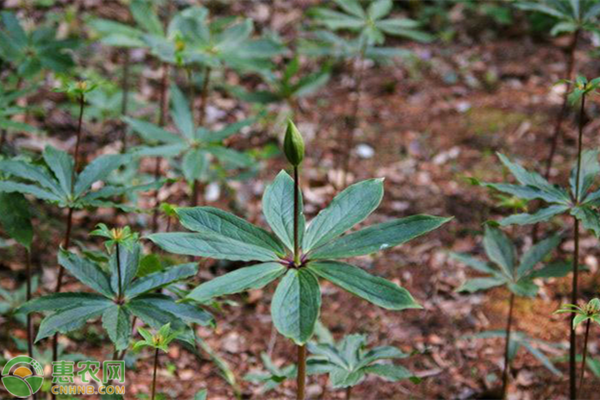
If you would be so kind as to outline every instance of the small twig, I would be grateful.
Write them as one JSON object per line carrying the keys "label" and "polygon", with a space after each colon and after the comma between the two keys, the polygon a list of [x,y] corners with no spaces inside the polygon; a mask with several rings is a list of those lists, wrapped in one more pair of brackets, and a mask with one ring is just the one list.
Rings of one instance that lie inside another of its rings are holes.
{"label": "small twig", "polygon": [[504,365],[503,373],[502,378],[502,399],[506,398],[508,386],[508,373],[510,368],[509,366],[510,360],[509,360],[511,332],[513,316],[513,312],[515,296],[511,291],[509,302],[509,312],[506,329],[506,340],[505,344]]}
{"label": "small twig", "polygon": [[158,360],[159,350],[158,348],[155,349],[154,362],[154,366],[153,377],[151,393],[151,400],[154,400],[155,398],[156,381],[157,373]]}
{"label": "small twig", "polygon": [[587,319],[584,341],[583,358],[581,364],[581,374],[579,386],[579,390],[580,394],[583,394],[583,390],[585,371],[587,353],[587,349],[589,333],[590,327],[591,319]]}

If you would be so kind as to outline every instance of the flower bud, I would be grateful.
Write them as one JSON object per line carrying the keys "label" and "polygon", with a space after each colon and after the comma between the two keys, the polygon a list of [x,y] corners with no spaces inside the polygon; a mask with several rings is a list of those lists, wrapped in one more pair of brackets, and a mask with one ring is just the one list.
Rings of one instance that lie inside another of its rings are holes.
{"label": "flower bud", "polygon": [[292,121],[288,119],[288,124],[285,135],[283,147],[285,155],[287,159],[292,165],[296,167],[303,161],[305,149],[304,142],[302,137],[300,133]]}

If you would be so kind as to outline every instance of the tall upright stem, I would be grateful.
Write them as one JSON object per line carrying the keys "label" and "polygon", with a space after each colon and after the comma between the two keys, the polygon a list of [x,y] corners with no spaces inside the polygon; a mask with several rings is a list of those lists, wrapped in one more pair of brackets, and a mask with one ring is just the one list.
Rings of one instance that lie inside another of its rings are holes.
{"label": "tall upright stem", "polygon": [[[546,163],[545,171],[544,175],[547,180],[549,177],[557,147],[559,137],[562,129],[562,125],[566,115],[568,107],[568,94],[570,90],[570,84],[568,83],[563,96],[561,109],[557,117],[554,127],[550,151]],[[575,54],[577,47],[580,31],[576,30],[573,35],[572,41],[569,48],[569,53],[567,61],[567,70],[565,79],[570,80],[573,74],[575,63]]]}
{"label": "tall upright stem", "polygon": [[353,75],[355,75],[355,85],[354,89],[355,95],[354,101],[352,105],[352,110],[351,115],[347,118],[346,129],[346,139],[342,150],[343,152],[343,158],[342,171],[343,175],[342,182],[342,187],[346,187],[347,183],[352,150],[354,146],[354,131],[358,125],[358,115],[360,107],[362,91],[362,83],[365,70],[364,63],[365,58],[364,57],[365,49],[362,49],[358,60],[359,66],[353,65]]}
{"label": "tall upright stem", "polygon": [[588,340],[590,327],[591,319],[587,319],[585,334],[584,341],[583,356],[580,368],[581,368],[581,373],[580,378],[579,389],[580,395],[583,395],[583,390],[584,380],[586,361]]}
{"label": "tall upright stem", "polygon": [[[29,248],[26,248],[26,276],[27,274],[26,299],[27,301],[31,300],[32,296],[32,289],[31,266],[31,253]],[[33,358],[33,329],[31,317],[31,313],[27,313],[27,329],[28,355]]]}
{"label": "tall upright stem", "polygon": [[502,380],[503,385],[502,388],[502,399],[505,399],[506,397],[508,386],[508,379],[509,367],[510,359],[509,361],[510,350],[511,328],[512,328],[513,314],[515,295],[511,291],[509,302],[509,311],[506,329],[506,340],[505,344],[504,365]]}
{"label": "tall upright stem", "polygon": [[201,102],[199,112],[198,125],[201,127],[204,123],[205,119],[207,102],[208,98],[208,92],[211,73],[211,68],[206,66],[201,93]]}
{"label": "tall upright stem", "polygon": [[151,400],[155,400],[155,395],[157,371],[158,361],[159,349],[157,348],[155,349],[154,362],[153,379],[152,383],[151,394]]}
{"label": "tall upright stem", "polygon": [[351,400],[352,392],[352,386],[350,386],[346,388],[346,400]]}
{"label": "tall upright stem", "polygon": [[293,170],[294,178],[294,263],[296,267],[300,266],[299,234],[299,186],[298,167],[294,166]]}
{"label": "tall upright stem", "polygon": [[297,385],[297,400],[305,400],[305,393],[306,371],[306,345],[301,346],[297,346],[298,354],[298,362]]}
{"label": "tall upright stem", "polygon": [[[126,117],[128,110],[129,87],[130,67],[130,51],[126,48],[124,51],[123,69],[122,76],[122,84],[121,82],[122,90],[121,115]],[[121,141],[122,141],[122,145],[121,152],[124,153],[127,151],[127,125],[123,123],[123,129]]]}
{"label": "tall upright stem", "polygon": [[[576,358],[577,354],[576,345],[576,333],[572,323],[576,315],[572,313],[569,321],[570,335],[569,368],[570,399],[577,399],[576,366]],[[585,107],[585,92],[582,96],[578,123],[579,127],[578,138],[578,145],[577,164],[574,203],[579,204],[580,198],[579,194],[581,170],[583,132],[583,115]],[[574,228],[574,244],[572,289],[571,304],[577,304],[578,298],[578,279],[579,245],[579,220],[573,216]]]}
{"label": "tall upright stem", "polygon": [[[167,96],[169,72],[169,67],[167,63],[162,63],[163,72],[161,80],[160,105],[160,111],[158,120],[158,124],[161,128],[166,124],[167,107],[168,102],[167,100]],[[159,189],[157,189],[154,194],[154,210],[152,220],[152,231],[156,233],[158,226],[158,216],[159,210],[158,203]],[[160,171],[161,157],[157,157],[155,163],[154,178],[157,182],[160,177]]]}

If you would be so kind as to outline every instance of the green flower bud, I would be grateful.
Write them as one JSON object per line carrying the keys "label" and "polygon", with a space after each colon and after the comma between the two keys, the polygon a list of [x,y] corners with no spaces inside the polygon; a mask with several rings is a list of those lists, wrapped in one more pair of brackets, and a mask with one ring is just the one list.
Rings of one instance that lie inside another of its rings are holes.
{"label": "green flower bud", "polygon": [[285,155],[289,162],[294,166],[298,166],[303,161],[305,149],[304,142],[302,137],[300,133],[292,121],[288,119],[288,125],[287,127],[283,146]]}

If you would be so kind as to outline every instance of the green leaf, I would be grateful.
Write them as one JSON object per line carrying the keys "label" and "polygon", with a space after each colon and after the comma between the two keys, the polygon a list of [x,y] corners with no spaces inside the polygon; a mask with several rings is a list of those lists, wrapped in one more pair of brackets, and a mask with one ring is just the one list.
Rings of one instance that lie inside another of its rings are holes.
{"label": "green leaf", "polygon": [[522,341],[522,345],[549,370],[553,373],[558,376],[562,376],[562,374],[552,363],[541,351],[534,347],[527,341]]}
{"label": "green leaf", "polygon": [[76,305],[72,308],[62,309],[42,320],[35,340],[36,342],[47,337],[51,336],[56,333],[65,333],[73,331],[83,326],[86,322],[103,314],[105,310],[115,304],[109,301],[101,303]]}
{"label": "green leaf", "polygon": [[136,298],[128,302],[126,306],[132,314],[136,316],[146,324],[155,329],[159,329],[169,322],[174,330],[181,330],[186,329],[186,326],[181,319],[172,313],[157,307],[145,301],[143,297],[139,298]]}
{"label": "green leaf", "polygon": [[517,270],[517,277],[522,277],[528,275],[536,264],[540,262],[553,250],[558,246],[561,240],[561,234],[556,234],[531,247],[522,257]]}
{"label": "green leaf", "polygon": [[163,36],[164,34],[162,24],[151,2],[142,0],[133,0],[130,6],[130,11],[136,23],[147,32],[156,35]]}
{"label": "green leaf", "polygon": [[391,0],[375,0],[369,5],[368,10],[368,15],[371,20],[377,20],[389,14],[392,10],[393,4]]}
{"label": "green leaf", "polygon": [[[506,193],[524,200],[529,200],[540,199],[546,201],[555,202],[555,196],[550,196],[545,192],[535,187],[531,186],[525,186],[514,184],[508,184],[500,183],[496,184],[492,183],[486,183],[485,186],[501,192]],[[561,203],[568,203],[568,199],[565,198]]]}
{"label": "green leaf", "polygon": [[329,375],[332,387],[337,388],[344,388],[354,386],[361,382],[365,375],[365,369],[357,370],[349,370],[333,367]]}
{"label": "green leaf", "polygon": [[153,273],[137,279],[126,289],[126,293],[127,297],[132,298],[139,295],[164,286],[182,279],[188,278],[195,275],[197,272],[198,267],[196,263],[190,263],[186,264],[182,264],[170,267],[165,271]]}
{"label": "green leaf", "polygon": [[107,332],[110,339],[115,345],[116,350],[125,350],[128,346],[132,331],[131,322],[131,314],[127,309],[119,305],[113,303],[109,308],[105,310],[102,316],[102,325]]}
{"label": "green leaf", "polygon": [[312,250],[309,257],[311,259],[331,259],[346,258],[373,253],[399,245],[433,230],[452,219],[425,215],[416,215],[405,218],[398,219],[368,227],[333,240],[324,245]]}
{"label": "green leaf", "polygon": [[467,254],[450,252],[450,256],[451,258],[464,264],[478,271],[485,273],[493,274],[493,275],[497,274],[497,270],[487,263],[479,260]]}
{"label": "green leaf", "polygon": [[320,212],[310,223],[304,237],[302,248],[306,252],[335,238],[362,221],[370,215],[379,205],[383,196],[383,179],[369,179],[352,185],[336,196],[328,207]]}
{"label": "green leaf", "polygon": [[174,122],[181,134],[190,140],[194,138],[194,123],[190,107],[188,101],[182,92],[176,85],[171,85],[171,101],[172,107],[171,111]]}
{"label": "green leaf", "polygon": [[185,180],[190,183],[197,181],[205,181],[209,165],[209,160],[205,150],[201,149],[192,149],[184,153],[181,165],[184,175]]}
{"label": "green leaf", "polygon": [[363,355],[361,357],[358,364],[356,366],[357,369],[367,366],[372,363],[376,361],[387,359],[401,359],[409,357],[410,355],[401,351],[398,348],[390,346],[380,346],[368,351]]}
{"label": "green leaf", "polygon": [[488,289],[502,285],[507,283],[506,279],[501,279],[497,277],[491,278],[476,278],[467,280],[463,285],[456,290],[458,292],[467,292],[471,293]]}
{"label": "green leaf", "polygon": [[[134,244],[132,249],[128,249],[123,245],[119,245],[118,248],[119,262],[121,270],[121,286],[124,291],[133,280],[136,277],[141,255],[141,247],[138,243]],[[109,262],[111,273],[111,285],[113,292],[118,293],[119,284],[118,279],[119,273],[117,269],[117,253],[116,251],[112,253]]]}
{"label": "green leaf", "polygon": [[515,283],[513,282],[508,282],[508,288],[515,294],[519,296],[523,296],[532,297],[536,296],[540,288],[533,282],[529,279],[522,279]]}
{"label": "green leaf", "polygon": [[581,168],[578,187],[578,192],[576,192],[577,188],[577,162],[571,170],[570,181],[571,191],[575,199],[579,201],[583,200],[586,194],[592,185],[596,177],[600,172],[600,165],[598,162],[598,150],[588,150],[583,152],[581,159]]}
{"label": "green leaf", "polygon": [[21,193],[6,193],[0,192],[0,224],[6,233],[20,244],[29,250],[33,239],[33,228],[31,223],[30,206],[26,198]]}
{"label": "green leaf", "polygon": [[530,172],[518,164],[511,162],[508,158],[501,154],[497,153],[501,161],[515,177],[519,183],[525,186],[532,186],[546,193],[546,201],[551,202],[564,203],[570,200],[567,194],[563,190],[552,185],[544,178],[539,174],[535,172]]}
{"label": "green leaf", "polygon": [[147,294],[136,298],[136,301],[142,301],[147,305],[171,313],[185,322],[191,324],[195,323],[203,326],[212,325],[214,324],[214,320],[211,314],[196,306],[189,304],[176,302],[171,298],[165,295],[159,294]]}
{"label": "green leaf", "polygon": [[345,290],[370,302],[386,309],[395,310],[400,310],[412,308],[422,308],[414,299],[407,290],[385,279],[374,276],[357,267],[347,264],[339,262],[310,262],[307,267],[317,275],[339,286]]}
{"label": "green leaf", "polygon": [[128,117],[123,117],[123,120],[137,133],[145,140],[152,143],[156,142],[161,143],[177,144],[182,142],[182,139],[173,133],[169,132],[158,126],[148,122]]}
{"label": "green leaf", "polygon": [[74,165],[72,157],[68,153],[59,150],[51,146],[46,146],[43,152],[43,158],[56,177],[59,183],[61,188],[64,193],[71,193],[72,189],[72,182]]}
{"label": "green leaf", "polygon": [[129,161],[130,157],[126,155],[105,155],[97,158],[84,168],[84,169],[77,177],[74,189],[74,195],[77,197],[81,196],[84,192],[90,189],[93,183],[102,180],[119,167]]}
{"label": "green leaf", "polygon": [[541,209],[533,214],[523,213],[519,214],[515,214],[501,220],[499,223],[502,226],[509,226],[514,224],[519,225],[525,225],[534,224],[540,222],[546,221],[550,219],[554,216],[562,213],[569,209],[570,207],[566,205],[554,205]]}
{"label": "green leaf", "polygon": [[362,18],[367,17],[363,9],[360,4],[357,0],[334,0],[336,4],[346,12],[357,17]]}
{"label": "green leaf", "polygon": [[575,216],[579,220],[581,221],[585,230],[592,231],[597,238],[600,237],[600,222],[598,213],[590,207],[581,205],[582,206],[573,207],[570,211],[571,215]]}
{"label": "green leaf", "polygon": [[321,297],[320,288],[317,280],[313,274],[305,268],[299,269],[290,269],[278,285],[273,297],[271,307],[271,313],[274,324],[276,328],[282,335],[291,339],[298,345],[303,345],[312,337],[319,314],[321,303]]}
{"label": "green leaf", "polygon": [[51,311],[55,311],[63,309],[71,308],[78,305],[92,305],[113,304],[112,301],[103,296],[93,293],[55,293],[35,298],[27,302],[16,310],[17,313],[23,313],[27,314],[32,312]]}
{"label": "green leaf", "polygon": [[235,168],[246,168],[250,167],[254,164],[254,160],[248,154],[244,153],[231,149],[221,146],[212,146],[205,149],[214,156],[225,166],[231,166]]}
{"label": "green leaf", "polygon": [[34,166],[21,161],[4,160],[0,162],[0,171],[5,174],[9,174],[19,178],[34,182],[53,194],[55,198],[59,198],[71,192],[63,192],[60,186],[48,172],[41,167]]}
{"label": "green leaf", "polygon": [[510,240],[500,229],[489,226],[485,227],[484,241],[483,242],[486,253],[491,261],[492,261],[498,265],[506,276],[510,278],[514,278],[515,256],[515,248]]}
{"label": "green leaf", "polygon": [[538,278],[544,278],[563,277],[568,275],[572,271],[572,267],[571,263],[558,261],[547,265],[540,269],[536,270],[529,274],[529,278],[533,279]]}
{"label": "green leaf", "polygon": [[[294,181],[285,171],[281,171],[270,185],[265,190],[262,201],[263,213],[268,223],[277,236],[278,236],[288,248],[293,251],[294,244]],[[298,219],[299,243],[302,243],[305,227],[305,218],[303,212],[303,204],[301,190],[300,192],[299,217]]]}
{"label": "green leaf", "polygon": [[265,286],[285,273],[287,268],[279,263],[271,262],[238,269],[204,283],[194,289],[187,297],[197,301],[204,302],[212,298],[241,292],[252,289],[259,289]]}
{"label": "green leaf", "polygon": [[39,199],[48,201],[53,202],[59,202],[63,199],[55,194],[46,190],[33,185],[14,182],[8,181],[0,181],[0,192],[7,193],[16,193],[29,194]]}
{"label": "green leaf", "polygon": [[198,256],[218,259],[222,259],[238,261],[275,261],[279,259],[278,255],[271,250],[249,243],[245,243],[235,239],[212,233],[207,232],[195,233],[187,233],[179,232],[177,233],[161,233],[149,235],[148,238],[166,251],[177,254]]}
{"label": "green leaf", "polygon": [[384,378],[387,380],[394,382],[414,377],[414,374],[407,369],[401,366],[388,364],[377,364],[371,366],[365,367],[364,370],[367,373],[372,373]]}
{"label": "green leaf", "polygon": [[262,247],[266,249],[274,252],[281,256],[285,256],[285,249],[278,239],[268,232],[234,215],[213,207],[195,207],[193,208],[177,208],[177,214],[182,225],[186,228],[193,231],[212,233],[227,237],[238,241],[242,243],[247,243]]}
{"label": "green leaf", "polygon": [[77,255],[61,249],[58,256],[59,264],[71,273],[76,278],[85,285],[105,296],[111,298],[114,296],[114,292],[112,291],[108,276],[104,273],[98,265]]}

